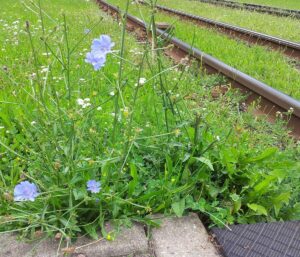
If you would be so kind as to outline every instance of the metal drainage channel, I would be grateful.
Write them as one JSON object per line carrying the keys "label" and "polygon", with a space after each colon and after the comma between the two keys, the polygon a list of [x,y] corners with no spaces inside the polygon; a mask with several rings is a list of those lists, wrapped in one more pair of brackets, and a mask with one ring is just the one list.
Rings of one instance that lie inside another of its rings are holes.
{"label": "metal drainage channel", "polygon": [[286,9],[269,6],[253,4],[243,3],[239,3],[231,1],[217,0],[194,0],[201,2],[211,4],[224,6],[232,8],[240,9],[244,9],[257,12],[266,13],[273,15],[287,17],[291,17],[295,18],[300,19],[300,11],[298,10]]}
{"label": "metal drainage channel", "polygon": [[213,228],[212,231],[218,243],[218,247],[224,255],[226,257],[300,257],[300,221],[291,221],[287,222],[280,222],[262,223],[252,224],[234,225],[230,226],[231,230],[217,228]]}
{"label": "metal drainage channel", "polygon": [[[193,21],[202,26],[213,28],[217,29],[223,33],[232,37],[233,38],[238,38],[252,44],[257,44],[270,47],[275,50],[279,50],[289,57],[294,58],[300,60],[300,44],[268,35],[254,31],[243,28],[220,22],[214,20],[199,16],[193,15],[174,9],[159,5],[156,5],[156,8],[170,14],[175,15],[190,21]],[[147,4],[143,1],[139,2],[143,4]]]}
{"label": "metal drainage channel", "polygon": [[[294,111],[288,122],[288,127],[292,130],[292,135],[296,138],[300,138],[300,102],[281,92],[261,82],[238,70],[201,51],[182,41],[174,37],[172,37],[166,32],[156,28],[156,34],[173,46],[171,50],[166,53],[172,57],[175,55],[177,60],[187,56],[192,57],[201,62],[202,66],[206,69],[207,73],[218,73],[224,75],[230,82],[233,87],[240,88],[242,92],[249,95],[245,104],[249,104],[255,100],[260,99],[261,112],[268,115],[270,120],[274,120],[277,111],[284,112],[292,108]],[[147,24],[146,24],[141,20],[127,13],[127,26],[129,30],[133,31],[133,30],[137,31],[137,27],[146,35]],[[96,0],[101,8],[112,15],[121,15],[121,11],[116,7],[102,0]]]}

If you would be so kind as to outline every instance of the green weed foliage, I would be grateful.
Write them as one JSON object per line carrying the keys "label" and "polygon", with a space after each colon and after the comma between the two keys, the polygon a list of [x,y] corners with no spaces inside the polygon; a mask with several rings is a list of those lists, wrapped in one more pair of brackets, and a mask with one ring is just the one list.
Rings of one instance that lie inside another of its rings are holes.
{"label": "green weed foliage", "polygon": [[[151,215],[158,213],[181,216],[190,211],[195,211],[207,218],[210,225],[226,226],[233,223],[299,219],[299,145],[289,138],[284,122],[280,118],[273,124],[268,123],[263,116],[254,118],[255,104],[242,112],[240,104],[245,98],[232,88],[223,77],[205,75],[196,64],[173,64],[163,56],[161,49],[165,46],[159,37],[151,43],[138,43],[125,30],[125,14],[118,24],[102,13],[94,3],[78,0],[58,0],[18,3],[0,0],[3,5],[0,38],[3,43],[1,53],[0,140],[0,233],[19,232],[24,236],[34,238],[38,235],[51,236],[59,232],[63,238],[74,238],[85,233],[96,239],[98,229],[106,238],[113,238],[114,232],[108,235],[104,228],[104,222],[110,220],[117,225],[128,225],[135,220],[153,226],[158,225]],[[84,62],[85,55],[89,50],[92,40],[102,34],[108,34],[116,44],[107,58],[105,66],[100,71],[94,71],[91,65]],[[14,201],[14,188],[22,181],[29,181],[37,186],[39,195],[32,201]],[[101,181],[101,189],[99,193],[88,192],[86,185],[89,180]],[[216,98],[212,96],[211,91],[226,84],[228,91]],[[152,26],[156,17],[152,15]]]}
{"label": "green weed foliage", "polygon": [[[296,42],[300,42],[300,36],[297,32],[300,28],[300,20],[292,17],[281,17],[262,13],[254,12],[245,9],[243,10],[209,4],[197,1],[184,0],[180,1],[166,0],[158,0],[157,4],[168,6],[171,8],[179,9],[189,13],[219,21],[231,24],[270,35],[292,41]],[[277,0],[282,4],[287,3],[286,1]],[[274,3],[274,0],[267,1]],[[244,1],[250,3],[250,1],[246,0]],[[263,0],[255,0],[258,1],[262,2]],[[265,5],[268,2],[264,1]]]}
{"label": "green weed foliage", "polygon": [[299,10],[300,9],[300,5],[299,1],[295,0],[288,0],[284,1],[278,0],[236,0],[236,2],[249,3],[257,4],[261,5],[265,5],[269,6],[282,8]]}
{"label": "green weed foliage", "polygon": [[[295,63],[293,63],[279,52],[273,51],[261,46],[255,45],[249,45],[241,41],[232,39],[222,34],[217,32],[213,29],[206,29],[187,21],[182,20],[177,17],[157,11],[156,16],[157,21],[172,24],[174,27],[174,36],[184,41],[206,53],[243,72],[297,99],[300,99],[299,81],[300,83],[300,75]],[[151,11],[149,7],[139,4],[131,4],[129,12],[148,23],[151,16]],[[117,0],[109,0],[112,4],[117,5],[124,9],[124,2]]]}

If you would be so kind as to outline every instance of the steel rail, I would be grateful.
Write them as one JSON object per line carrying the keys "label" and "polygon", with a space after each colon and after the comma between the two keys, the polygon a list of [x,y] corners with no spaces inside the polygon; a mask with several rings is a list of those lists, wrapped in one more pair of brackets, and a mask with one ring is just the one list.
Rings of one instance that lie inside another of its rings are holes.
{"label": "steel rail", "polygon": [[232,1],[224,0],[194,0],[197,1],[211,4],[224,6],[232,8],[240,9],[244,9],[263,13],[267,13],[273,15],[287,17],[291,17],[295,18],[300,19],[300,10],[296,10],[280,8],[276,7],[261,5],[245,3],[240,3]]}
{"label": "steel rail", "polygon": [[[209,73],[219,73],[225,76],[231,82],[232,86],[239,88],[243,91],[251,94],[247,99],[249,103],[257,99],[261,100],[262,111],[274,118],[277,111],[287,111],[291,108],[293,108],[293,113],[290,118],[288,124],[292,131],[294,136],[300,138],[300,102],[281,92],[230,66],[211,56],[192,46],[174,37],[162,30],[156,28],[156,34],[174,46],[173,52],[182,58],[187,56],[192,57],[201,62]],[[148,27],[146,23],[140,19],[127,13],[126,17],[128,26],[132,26],[131,30],[136,30],[137,27],[145,32]],[[96,0],[103,9],[116,15],[122,15],[121,10],[103,0]]]}
{"label": "steel rail", "polygon": [[[238,38],[252,44],[257,44],[270,47],[275,50],[279,50],[289,57],[294,58],[300,60],[300,44],[272,36],[261,33],[225,23],[217,21],[200,16],[189,14],[179,10],[174,9],[159,5],[156,5],[156,8],[163,11],[176,16],[195,22],[201,26],[210,27],[217,29],[221,32],[234,38]],[[139,2],[143,4],[147,4],[143,1]]]}

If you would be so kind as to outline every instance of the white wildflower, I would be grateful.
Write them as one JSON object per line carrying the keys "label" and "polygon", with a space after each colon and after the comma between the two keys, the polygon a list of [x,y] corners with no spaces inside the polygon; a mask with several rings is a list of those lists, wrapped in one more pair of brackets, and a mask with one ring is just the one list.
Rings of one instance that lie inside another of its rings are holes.
{"label": "white wildflower", "polygon": [[91,106],[90,99],[91,98],[87,98],[83,99],[79,98],[78,100],[77,98],[77,104],[79,105],[84,109],[90,106]]}
{"label": "white wildflower", "polygon": [[46,73],[50,70],[48,69],[50,68],[42,66],[41,73]]}
{"label": "white wildflower", "polygon": [[142,85],[144,85],[146,82],[146,78],[140,78],[139,80],[139,84]]}

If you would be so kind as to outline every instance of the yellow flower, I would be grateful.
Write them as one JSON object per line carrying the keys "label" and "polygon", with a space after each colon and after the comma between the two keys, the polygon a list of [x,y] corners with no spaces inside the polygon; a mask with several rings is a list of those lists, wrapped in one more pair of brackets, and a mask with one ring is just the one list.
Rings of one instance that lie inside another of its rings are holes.
{"label": "yellow flower", "polygon": [[176,129],[175,128],[174,133],[177,138],[181,133],[182,132],[178,129]]}
{"label": "yellow flower", "polygon": [[96,162],[94,160],[90,160],[88,161],[89,165],[92,165]]}
{"label": "yellow flower", "polygon": [[123,111],[123,113],[126,119],[127,117],[128,119],[129,114],[129,110],[128,107],[125,107]]}

